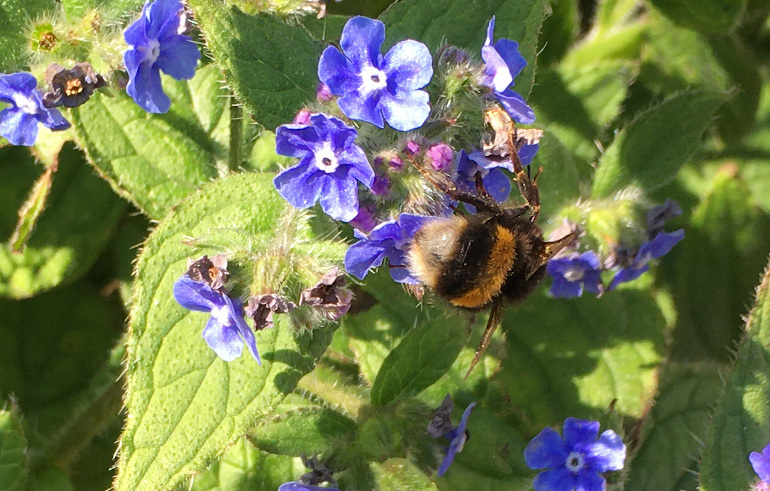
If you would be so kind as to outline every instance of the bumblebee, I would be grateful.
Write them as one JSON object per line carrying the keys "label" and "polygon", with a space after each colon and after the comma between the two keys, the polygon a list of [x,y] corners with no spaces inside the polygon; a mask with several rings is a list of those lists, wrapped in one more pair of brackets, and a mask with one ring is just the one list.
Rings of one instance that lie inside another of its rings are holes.
{"label": "bumblebee", "polygon": [[470,311],[478,311],[491,307],[488,323],[466,377],[480,360],[502,318],[502,306],[522,300],[532,292],[545,276],[547,262],[577,238],[578,231],[553,242],[547,242],[540,227],[536,223],[540,207],[536,176],[531,180],[516,152],[531,134],[517,135],[516,128],[507,113],[497,106],[485,111],[485,122],[494,130],[484,141],[484,151],[492,158],[511,159],[518,188],[526,202],[524,206],[502,208],[485,191],[479,175],[476,176],[477,194],[468,193],[423,172],[430,181],[454,200],[467,203],[476,207],[477,215],[455,215],[430,221],[417,232],[407,254],[409,269],[412,275],[453,306]]}

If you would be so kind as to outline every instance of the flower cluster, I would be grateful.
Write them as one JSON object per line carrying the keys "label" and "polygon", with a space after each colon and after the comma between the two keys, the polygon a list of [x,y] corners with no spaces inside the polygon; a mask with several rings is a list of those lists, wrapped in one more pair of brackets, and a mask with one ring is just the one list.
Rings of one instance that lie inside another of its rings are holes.
{"label": "flower cluster", "polygon": [[[684,238],[684,230],[680,229],[669,233],[663,231],[666,220],[681,215],[681,209],[677,203],[669,199],[664,204],[651,208],[647,214],[646,240],[635,249],[626,247],[616,247],[609,258],[602,261],[594,251],[587,251],[581,254],[570,252],[551,260],[547,266],[547,273],[554,279],[549,293],[554,297],[561,298],[580,297],[584,290],[599,295],[606,291],[602,278],[602,272],[609,269],[615,272],[606,290],[613,290],[622,283],[633,281],[650,269],[650,261],[660,258],[672,250],[674,246]],[[557,235],[565,235],[561,232]]]}
{"label": "flower cluster", "polygon": [[547,469],[535,477],[533,484],[535,491],[606,490],[606,479],[601,473],[623,469],[627,449],[621,438],[613,430],[606,430],[599,436],[600,422],[576,419],[571,417],[565,420],[563,428],[563,437],[551,428],[546,428],[530,441],[525,450],[524,455],[526,465],[532,469]]}

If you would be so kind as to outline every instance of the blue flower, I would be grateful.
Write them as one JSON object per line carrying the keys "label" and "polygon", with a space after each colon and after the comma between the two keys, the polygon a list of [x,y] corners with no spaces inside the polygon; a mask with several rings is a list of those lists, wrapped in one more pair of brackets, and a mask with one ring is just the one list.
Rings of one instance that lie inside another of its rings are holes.
{"label": "blue flower", "polygon": [[669,219],[680,216],[682,214],[682,210],[678,203],[672,199],[668,198],[662,205],[658,205],[649,210],[646,216],[646,230],[649,238],[651,239],[664,230],[665,223]]}
{"label": "blue flower", "polygon": [[330,488],[311,485],[302,483],[298,481],[291,481],[283,484],[279,486],[278,491],[340,491],[336,488]]}
{"label": "blue flower", "polygon": [[70,125],[57,109],[49,109],[44,106],[42,94],[36,89],[37,82],[34,76],[29,73],[20,72],[11,74],[0,74],[0,102],[11,104],[0,112],[0,136],[4,137],[13,145],[19,145],[30,146],[34,144],[38,134],[38,122],[54,131],[68,129]]}
{"label": "blue flower", "polygon": [[633,260],[629,266],[621,268],[614,276],[608,288],[610,290],[616,288],[620,283],[632,281],[638,278],[644,273],[649,270],[649,262],[653,259],[659,258],[666,254],[680,241],[684,238],[684,230],[681,229],[671,233],[660,232],[651,240],[642,244]]}
{"label": "blue flower", "polygon": [[371,268],[381,265],[384,259],[388,259],[392,278],[398,283],[419,284],[418,280],[411,276],[407,268],[406,252],[416,232],[428,221],[436,217],[401,214],[398,220],[393,220],[379,224],[368,235],[364,235],[356,230],[354,235],[361,240],[349,247],[344,262],[347,272],[360,279],[364,278]]}
{"label": "blue flower", "polygon": [[432,58],[426,45],[413,40],[402,41],[393,46],[383,58],[381,47],[385,38],[385,26],[381,21],[358,16],[350,19],[343,29],[340,44],[342,52],[330,45],[322,54],[318,68],[318,75],[321,81],[328,85],[334,95],[341,96],[338,102],[340,109],[349,118],[368,122],[383,128],[383,117],[391,127],[401,131],[407,131],[420,127],[426,120],[430,112],[428,93],[420,90],[429,83],[433,73]]}
{"label": "blue flower", "polygon": [[761,453],[757,452],[751,452],[749,456],[749,460],[755,472],[763,483],[770,483],[770,442],[763,449]]}
{"label": "blue flower", "polygon": [[550,289],[550,294],[557,298],[568,298],[582,296],[583,289],[598,295],[602,292],[601,264],[598,256],[592,251],[588,251],[580,255],[574,255],[550,260],[547,265],[547,273],[553,277],[553,283]]}
{"label": "blue flower", "polygon": [[257,349],[255,336],[253,332],[245,322],[243,307],[238,299],[231,299],[227,294],[214,291],[207,283],[194,281],[188,275],[184,275],[174,284],[173,291],[176,301],[184,308],[195,311],[210,312],[211,315],[203,331],[203,337],[216,354],[225,361],[232,361],[241,355],[244,342],[248,347],[257,362],[261,366],[261,360]]}
{"label": "blue flower", "polygon": [[508,39],[500,39],[492,44],[495,22],[494,15],[488,25],[486,39],[481,51],[482,58],[486,64],[481,81],[482,85],[491,88],[495,97],[499,100],[502,106],[515,121],[522,124],[532,124],[535,120],[534,111],[526,102],[523,97],[509,88],[515,78],[527,64],[526,60],[521,55],[518,50],[518,43]]}
{"label": "blue flower", "polygon": [[171,101],[163,91],[161,83],[160,70],[177,80],[191,79],[194,75],[197,62],[201,57],[198,47],[189,36],[180,34],[183,5],[180,0],[156,0],[152,3],[145,3],[140,18],[126,29],[124,36],[125,40],[131,47],[124,53],[124,61],[130,79],[126,91],[140,107],[151,113],[164,113],[169,110]]}
{"label": "blue flower", "polygon": [[[485,189],[489,195],[499,203],[505,202],[509,197],[511,190],[511,182],[509,177],[502,169],[512,170],[512,165],[510,161],[498,161],[487,158],[481,151],[474,152],[469,155],[462,149],[457,155],[457,167],[455,177],[455,183],[459,189],[477,195],[476,180],[476,174],[480,175]],[[475,213],[475,209],[472,205],[464,204],[471,213]]]}
{"label": "blue flower", "polygon": [[353,143],[357,136],[356,130],[346,125],[339,119],[322,114],[312,114],[309,125],[290,124],[279,126],[276,131],[276,152],[281,155],[299,158],[300,162],[295,166],[282,171],[274,180],[274,184],[279,194],[296,208],[308,208],[320,200],[323,211],[335,219],[348,223],[357,216],[359,207],[357,180],[369,188],[374,184],[374,173],[363,150]]}
{"label": "blue flower", "polygon": [[564,438],[551,428],[546,428],[530,441],[525,450],[524,454],[526,465],[532,469],[548,469],[536,476],[533,483],[534,491],[601,491],[606,489],[606,481],[601,473],[623,469],[626,452],[626,448],[621,439],[614,431],[608,430],[599,435],[600,422],[583,420],[570,417],[565,420],[563,428]]}
{"label": "blue flower", "polygon": [[461,418],[460,424],[454,428],[443,436],[450,442],[446,451],[446,455],[438,469],[438,476],[443,476],[453,462],[457,453],[461,452],[468,437],[468,433],[466,431],[467,421],[473,408],[476,406],[477,402],[472,402],[465,410]]}

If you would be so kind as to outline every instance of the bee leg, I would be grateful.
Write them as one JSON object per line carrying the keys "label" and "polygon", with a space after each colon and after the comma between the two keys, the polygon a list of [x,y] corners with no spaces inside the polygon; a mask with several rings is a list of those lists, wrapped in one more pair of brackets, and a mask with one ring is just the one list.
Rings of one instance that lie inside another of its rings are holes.
{"label": "bee leg", "polygon": [[536,257],[529,263],[526,274],[526,278],[528,279],[558,253],[569,246],[577,240],[582,231],[579,229],[555,241],[542,243],[542,249],[536,253]]}
{"label": "bee leg", "polygon": [[471,372],[481,359],[489,345],[491,341],[492,336],[497,328],[501,324],[502,316],[502,301],[499,297],[493,304],[490,313],[488,321],[480,342],[476,350],[474,358],[464,378],[466,381]]}

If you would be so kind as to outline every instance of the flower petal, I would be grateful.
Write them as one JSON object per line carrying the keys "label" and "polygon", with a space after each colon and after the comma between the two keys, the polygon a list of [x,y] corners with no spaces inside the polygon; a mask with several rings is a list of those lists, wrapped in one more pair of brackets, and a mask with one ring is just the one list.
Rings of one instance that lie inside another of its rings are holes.
{"label": "flower petal", "polygon": [[[138,66],[134,77],[130,78],[129,82],[126,88],[128,95],[131,96],[138,105],[148,112],[153,113],[164,113],[169,110],[171,102],[167,95],[163,91],[159,69],[146,63],[143,63]],[[127,57],[129,52],[125,52]]]}
{"label": "flower petal", "polygon": [[147,22],[146,32],[149,39],[158,39],[172,33],[176,33],[178,29],[180,20],[180,15],[183,8],[183,3],[179,0],[155,0],[143,14],[146,14]]}
{"label": "flower petal", "polygon": [[619,470],[623,468],[626,455],[626,447],[621,438],[612,430],[605,430],[596,442],[586,446],[584,452],[586,464],[593,469],[600,472],[612,471]]}
{"label": "flower petal", "polygon": [[575,475],[562,466],[562,467],[552,469],[542,472],[536,476],[533,482],[533,488],[537,491],[575,491],[577,486],[577,480]]}
{"label": "flower petal", "polygon": [[647,242],[641,246],[637,254],[637,258],[642,258],[648,255],[652,258],[659,258],[671,251],[676,244],[684,238],[685,233],[683,228],[671,233],[659,232],[651,241]]}
{"label": "flower petal", "polygon": [[227,295],[223,295],[230,311],[230,317],[242,339],[259,365],[261,365],[261,359],[257,348],[255,334],[245,321],[243,315],[243,311],[239,304],[237,306]]}
{"label": "flower petal", "polygon": [[425,87],[430,81],[433,74],[432,57],[427,47],[422,43],[412,40],[406,40],[395,44],[385,56],[382,69],[387,74],[387,82],[389,90],[412,91]]}
{"label": "flower petal", "polygon": [[400,131],[408,131],[420,127],[426,120],[430,114],[429,97],[428,93],[421,90],[400,92],[396,94],[384,93],[380,102],[380,106],[385,119],[391,127]]}
{"label": "flower petal", "polygon": [[602,475],[595,471],[588,468],[583,468],[577,475],[575,491],[606,491],[606,480]]}
{"label": "flower petal", "polygon": [[145,46],[148,44],[149,40],[146,33],[147,29],[147,9],[150,7],[150,3],[145,3],[140,18],[127,27],[124,33],[124,39],[129,46]]}
{"label": "flower petal", "polygon": [[381,55],[380,50],[385,38],[385,26],[383,22],[365,17],[361,16],[357,16],[350,19],[344,26],[341,38],[340,45],[345,55],[349,58],[356,70],[360,72],[361,67],[369,65],[379,68]]}
{"label": "flower petal", "polygon": [[[580,281],[572,282],[567,280],[562,276],[558,275],[553,277],[553,282],[549,291],[550,295],[556,298],[571,298],[580,297],[582,294],[582,287]],[[547,264],[549,267],[554,260],[553,260]]]}
{"label": "flower petal", "polygon": [[749,460],[755,472],[758,476],[761,481],[766,482],[770,482],[770,459],[766,458],[764,455],[757,452],[751,452],[749,456]]}
{"label": "flower petal", "polygon": [[313,153],[313,151],[316,147],[321,145],[318,133],[315,127],[311,125],[289,124],[279,126],[276,130],[276,154],[287,156],[301,158]]}
{"label": "flower petal", "polygon": [[514,80],[527,64],[526,60],[520,53],[518,47],[519,46],[518,42],[506,38],[502,38],[493,44],[497,53],[504,61],[509,71],[511,76]]}
{"label": "flower petal", "polygon": [[188,36],[180,35],[174,35],[164,40],[160,47],[160,53],[155,63],[155,66],[171,77],[177,80],[186,80],[194,77],[197,63],[201,56],[198,46]]}
{"label": "flower petal", "polygon": [[367,94],[361,94],[358,90],[354,90],[347,93],[338,99],[338,105],[343,112],[348,118],[368,122],[380,128],[384,128],[384,122],[382,112],[380,106],[383,91],[377,91]]}
{"label": "flower petal", "polygon": [[188,310],[208,312],[215,308],[225,305],[225,301],[222,294],[213,291],[210,286],[202,282],[196,282],[186,275],[182,275],[174,284],[173,289],[173,293],[176,300],[181,306]]}
{"label": "flower petal", "polygon": [[282,171],[274,179],[274,184],[278,193],[294,207],[302,209],[311,207],[317,202],[322,192],[323,182],[316,174],[324,174],[320,171],[316,172],[308,171],[308,165],[304,164],[300,164]]}
{"label": "flower petal", "polygon": [[277,491],[340,491],[335,488],[322,487],[304,484],[297,481],[289,482],[280,485]]}
{"label": "flower petal", "polygon": [[344,261],[345,268],[348,273],[361,280],[366,276],[370,269],[381,265],[385,257],[385,250],[380,244],[366,239],[362,239],[349,247],[346,253]]}
{"label": "flower petal", "polygon": [[340,176],[340,172],[330,175],[323,176],[323,190],[320,196],[320,203],[324,212],[333,218],[340,221],[348,222],[355,218],[358,213],[359,202],[357,192],[358,192],[356,180],[347,176],[346,170],[344,177]]}
{"label": "flower petal", "polygon": [[572,449],[579,445],[593,444],[597,440],[600,424],[598,421],[584,420],[572,417],[568,417],[564,422],[563,431],[564,439],[568,447]]}
{"label": "flower petal", "polygon": [[608,286],[608,290],[613,291],[620,283],[633,281],[649,270],[649,264],[645,264],[642,268],[632,268],[634,267],[624,268],[620,269],[615,275]]}
{"label": "flower petal", "polygon": [[340,160],[344,165],[350,166],[348,170],[348,175],[358,180],[371,189],[375,179],[375,174],[371,166],[363,149],[356,145],[351,145],[338,155]]}
{"label": "flower petal", "polygon": [[233,326],[224,326],[215,318],[211,316],[204,329],[202,335],[207,344],[214,350],[219,357],[228,362],[240,357],[243,347],[243,341],[239,335],[238,330]]}
{"label": "flower petal", "polygon": [[35,142],[38,132],[38,120],[32,115],[27,113],[20,109],[9,107],[0,112],[0,136],[4,137],[13,145],[32,146]]}
{"label": "flower petal", "polygon": [[505,202],[510,195],[512,188],[510,180],[503,170],[499,168],[496,168],[489,171],[482,179],[485,188],[489,195],[499,203]]}
{"label": "flower petal", "polygon": [[355,90],[361,86],[361,78],[359,74],[353,72],[349,65],[349,59],[336,48],[332,46],[328,46],[323,52],[319,60],[318,73],[319,80],[328,86],[333,95],[342,95]]}
{"label": "flower petal", "polygon": [[524,452],[525,463],[529,468],[534,469],[555,468],[559,467],[564,468],[564,463],[569,453],[566,448],[564,440],[554,429],[547,427],[529,442]]}
{"label": "flower petal", "polygon": [[13,96],[20,92],[26,95],[31,93],[37,87],[37,80],[32,74],[25,72],[16,72],[18,73],[6,74],[0,74],[0,99],[6,102],[13,103]]}
{"label": "flower petal", "polygon": [[495,97],[497,98],[503,107],[513,120],[521,124],[532,124],[535,120],[534,112],[532,109],[526,102],[521,95],[509,89],[502,92],[494,92]]}

